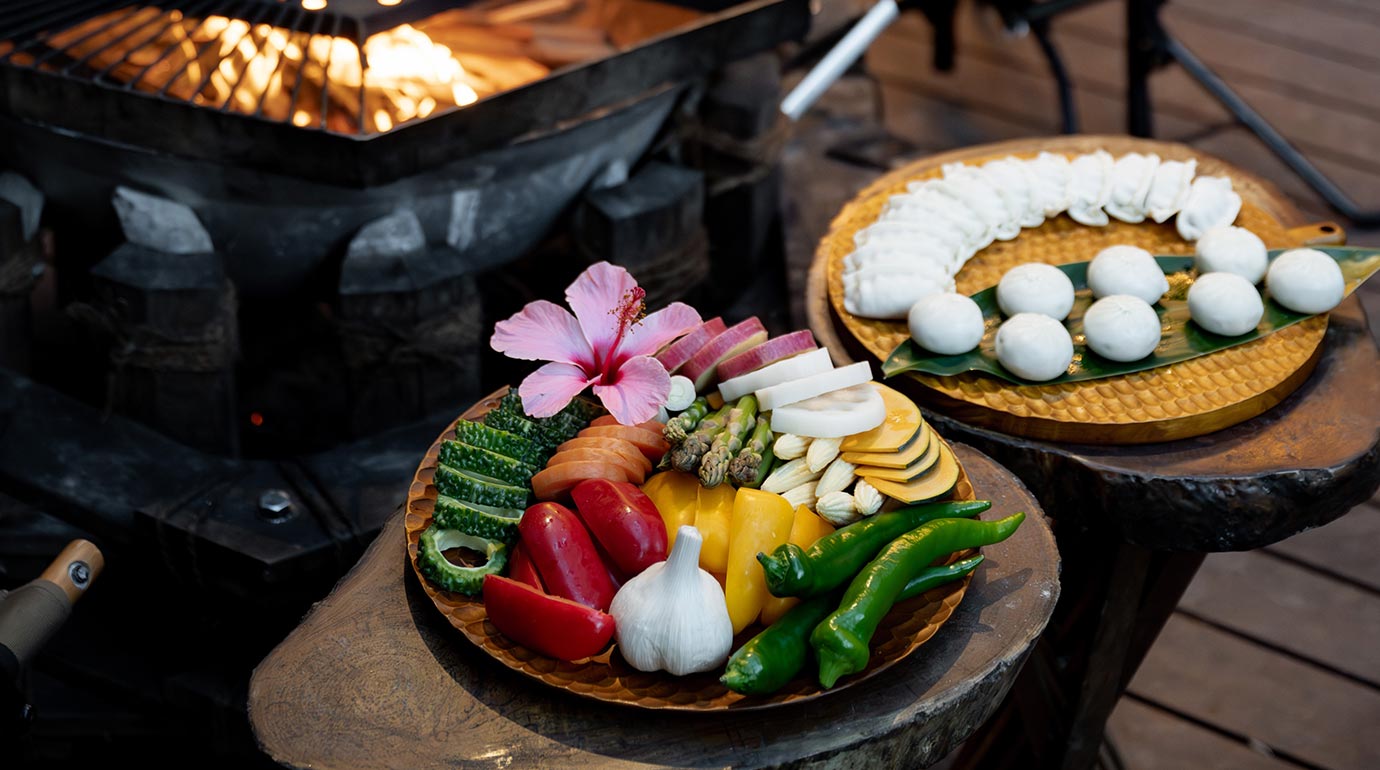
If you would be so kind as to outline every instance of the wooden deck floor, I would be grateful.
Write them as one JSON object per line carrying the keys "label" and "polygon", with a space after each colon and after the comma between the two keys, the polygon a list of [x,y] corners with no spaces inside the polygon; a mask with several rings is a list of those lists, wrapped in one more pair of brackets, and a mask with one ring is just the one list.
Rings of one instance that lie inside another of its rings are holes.
{"label": "wooden deck floor", "polygon": [[[1118,707],[1109,726],[1110,739],[1129,770],[1213,768],[1368,770],[1380,767],[1380,744],[1370,737],[1380,718],[1380,502],[1378,497],[1329,525],[1261,550],[1210,555]],[[925,154],[977,143],[1058,133],[1059,123],[1055,86],[1033,38],[1009,38],[995,19],[967,3],[962,12],[957,70],[940,74],[931,67],[931,29],[917,14],[903,16],[868,52],[865,77],[841,80],[803,124],[786,157],[787,234],[793,297],[803,297],[803,269],[837,208],[880,171],[834,159],[828,154],[875,129],[879,105],[885,129]],[[1164,12],[1167,26],[1361,204],[1380,207],[1380,5],[1369,0],[1176,0]],[[1380,230],[1363,230],[1340,218],[1183,73],[1172,67],[1153,76],[1156,137],[1185,142],[1276,182],[1307,214],[1344,225],[1351,243],[1380,245]],[[1071,72],[1084,132],[1124,132],[1124,5],[1112,0],[1057,18],[1053,33]],[[1380,281],[1362,290],[1373,332],[1380,338]],[[803,309],[796,307],[794,321],[803,324]]]}

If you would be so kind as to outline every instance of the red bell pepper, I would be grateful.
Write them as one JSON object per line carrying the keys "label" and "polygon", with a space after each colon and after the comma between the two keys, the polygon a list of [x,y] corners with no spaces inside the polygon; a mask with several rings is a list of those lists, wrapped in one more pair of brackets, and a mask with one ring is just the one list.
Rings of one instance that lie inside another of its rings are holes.
{"label": "red bell pepper", "polygon": [[547,591],[601,611],[607,611],[615,592],[609,573],[600,559],[590,535],[578,517],[568,509],[556,503],[544,502],[528,508],[519,523],[520,538],[528,557],[535,566]]}
{"label": "red bell pepper", "polygon": [[635,484],[599,479],[587,479],[576,485],[571,493],[581,518],[620,572],[633,577],[650,566],[667,558],[667,533],[664,521],[654,503]]}
{"label": "red bell pepper", "polygon": [[533,564],[520,543],[515,543],[511,552],[508,565],[509,576],[513,579],[531,586],[539,591],[545,592],[544,586],[534,564]]}
{"label": "red bell pepper", "polygon": [[598,654],[607,646],[614,632],[615,624],[612,616],[564,598],[545,594],[526,584],[507,578],[491,574],[484,577],[483,596],[488,619],[503,635],[524,646],[548,656],[566,660],[577,660]]}

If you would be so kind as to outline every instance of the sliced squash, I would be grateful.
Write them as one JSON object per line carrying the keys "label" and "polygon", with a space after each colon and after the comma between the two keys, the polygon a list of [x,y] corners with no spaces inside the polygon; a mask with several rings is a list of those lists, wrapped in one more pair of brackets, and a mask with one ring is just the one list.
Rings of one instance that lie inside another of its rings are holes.
{"label": "sliced squash", "polygon": [[933,432],[928,423],[922,422],[920,430],[908,444],[893,452],[844,452],[841,456],[844,460],[855,465],[900,469],[908,467],[921,458],[928,449],[932,440]]}
{"label": "sliced squash", "polygon": [[868,482],[883,494],[906,504],[914,504],[937,499],[951,492],[960,476],[957,461],[952,452],[940,439],[934,438],[938,445],[939,458],[931,469],[913,480],[902,483],[877,479]]}
{"label": "sliced squash", "polygon": [[843,452],[866,452],[870,453],[893,452],[908,444],[921,428],[923,421],[920,411],[913,401],[892,388],[874,381],[871,385],[882,395],[886,408],[886,416],[882,424],[871,430],[845,438],[840,447]]}
{"label": "sliced squash", "polygon": [[928,443],[928,448],[920,458],[910,465],[904,468],[889,468],[861,465],[856,467],[856,474],[871,481],[877,479],[902,483],[909,482],[932,468],[939,458],[939,448],[944,442],[932,439]]}

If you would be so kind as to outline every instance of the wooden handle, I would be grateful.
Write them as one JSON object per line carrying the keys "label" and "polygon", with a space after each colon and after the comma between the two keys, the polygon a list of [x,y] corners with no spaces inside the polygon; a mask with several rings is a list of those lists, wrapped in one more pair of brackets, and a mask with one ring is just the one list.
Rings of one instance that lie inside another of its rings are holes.
{"label": "wooden handle", "polygon": [[82,538],[70,542],[50,565],[45,569],[40,578],[56,584],[66,595],[69,602],[74,604],[82,596],[103,570],[104,558],[100,550],[92,543]]}
{"label": "wooden handle", "polygon": [[1292,228],[1287,231],[1291,239],[1303,246],[1337,246],[1344,245],[1347,241],[1345,230],[1335,222],[1317,222]]}

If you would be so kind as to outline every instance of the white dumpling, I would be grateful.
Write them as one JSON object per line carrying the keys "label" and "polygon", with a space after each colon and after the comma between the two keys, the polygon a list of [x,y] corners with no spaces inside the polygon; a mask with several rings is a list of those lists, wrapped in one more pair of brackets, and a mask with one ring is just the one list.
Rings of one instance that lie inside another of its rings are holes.
{"label": "white dumpling", "polygon": [[1001,196],[984,175],[974,168],[958,164],[945,167],[945,177],[934,186],[941,192],[962,202],[980,216],[995,239],[1005,241],[1012,240],[1019,235],[1021,229],[1018,221],[1010,220],[1007,208]]}
{"label": "white dumpling", "polygon": [[854,236],[854,244],[859,247],[876,242],[894,242],[916,237],[922,237],[932,239],[951,249],[956,253],[962,250],[966,241],[964,234],[957,226],[940,216],[926,216],[910,220],[879,220],[868,226],[857,231]]}
{"label": "white dumpling", "polygon": [[997,302],[1003,313],[1012,316],[1022,313],[1035,313],[1048,316],[1057,320],[1066,319],[1074,304],[1075,290],[1069,277],[1055,266],[1041,263],[1029,263],[1010,268],[1000,279],[997,288]]}
{"label": "white dumpling", "polygon": [[1023,313],[1011,317],[999,327],[995,337],[995,351],[1000,363],[1018,377],[1033,381],[1046,381],[1060,376],[1066,372],[1073,358],[1073,347],[1071,338],[1063,324],[1047,316],[1033,313]]}
{"label": "white dumpling", "polygon": [[930,294],[954,291],[953,281],[944,277],[942,273],[911,272],[885,272],[860,271],[843,277],[844,287],[845,309],[852,314],[865,317],[883,319],[903,319],[917,300]]}
{"label": "white dumpling", "polygon": [[1178,213],[1186,201],[1196,170],[1196,158],[1185,161],[1163,161],[1157,168],[1146,201],[1146,208],[1151,218],[1157,223],[1163,223]]}
{"label": "white dumpling", "polygon": [[1153,153],[1148,154],[1130,153],[1118,159],[1113,167],[1111,188],[1104,210],[1113,217],[1128,223],[1138,223],[1144,221],[1147,211],[1146,200],[1157,169],[1160,164],[1159,156]]}
{"label": "white dumpling", "polygon": [[857,249],[844,258],[844,273],[847,274],[873,268],[884,267],[897,272],[922,271],[937,271],[949,276],[955,274],[960,266],[952,251],[947,251],[934,242],[927,243],[918,238],[900,245],[888,243],[870,243]]}
{"label": "white dumpling", "polygon": [[1285,307],[1296,312],[1310,314],[1327,312],[1341,302],[1345,295],[1345,282],[1344,277],[1336,261],[1325,253],[1314,249],[1294,249],[1278,256],[1269,267],[1267,278],[1267,287],[1271,297]]}
{"label": "white dumpling", "polygon": [[1238,275],[1231,273],[1222,272],[1200,275],[1189,289],[1187,300],[1191,319],[1207,331],[1224,336],[1238,336],[1254,330],[1263,315],[1264,307],[1260,294],[1250,282]]}
{"label": "white dumpling", "polygon": [[1156,303],[1169,287],[1167,278],[1148,250],[1128,245],[1114,245],[1099,252],[1089,264],[1087,270],[1087,283],[1095,298],[1121,294],[1135,296],[1150,304]]}
{"label": "white dumpling", "polygon": [[1113,361],[1124,362],[1137,361],[1151,354],[1159,344],[1162,334],[1162,326],[1158,315],[1150,305],[1140,298],[1128,295],[1111,295],[1098,300],[1085,312],[1082,319],[1087,346],[1096,354]]}
{"label": "white dumpling", "polygon": [[1258,284],[1265,275],[1269,262],[1265,245],[1259,237],[1245,228],[1229,225],[1208,230],[1196,243],[1195,265],[1199,273],[1226,272],[1238,274],[1253,284]]}
{"label": "white dumpling", "polygon": [[1033,197],[1034,178],[1023,162],[1013,157],[1007,158],[989,162],[981,167],[982,172],[1002,198],[1007,210],[1008,218],[1014,220],[1023,228],[1039,227],[1044,222],[1044,213],[1042,208],[1036,205]]}
{"label": "white dumpling", "polygon": [[1195,241],[1212,228],[1233,224],[1242,207],[1242,199],[1232,188],[1231,180],[1226,177],[1198,177],[1193,182],[1185,202],[1176,219],[1176,229],[1181,237],[1189,241]]}
{"label": "white dumpling", "polygon": [[993,238],[984,220],[964,204],[936,189],[933,184],[943,180],[929,180],[923,183],[908,185],[909,193],[891,196],[884,208],[881,218],[902,221],[919,221],[930,218],[941,218],[961,231],[965,240],[964,248],[974,252],[990,244]]}
{"label": "white dumpling", "polygon": [[928,295],[918,300],[908,313],[908,325],[912,337],[922,348],[941,355],[958,355],[969,352],[978,346],[985,332],[985,321],[981,310],[974,300],[961,294],[947,292]]}
{"label": "white dumpling", "polygon": [[1069,193],[1071,166],[1067,157],[1042,151],[1036,158],[1025,162],[1031,171],[1034,181],[1034,199],[1046,217],[1055,217],[1067,210],[1070,204]]}
{"label": "white dumpling", "polygon": [[1068,215],[1079,223],[1088,226],[1105,226],[1110,222],[1104,208],[1110,192],[1111,174],[1114,163],[1111,155],[1104,151],[1100,150],[1094,153],[1079,156],[1072,161],[1070,171],[1069,200]]}

